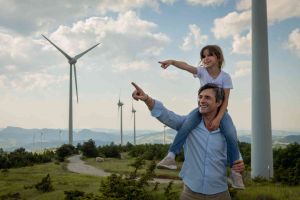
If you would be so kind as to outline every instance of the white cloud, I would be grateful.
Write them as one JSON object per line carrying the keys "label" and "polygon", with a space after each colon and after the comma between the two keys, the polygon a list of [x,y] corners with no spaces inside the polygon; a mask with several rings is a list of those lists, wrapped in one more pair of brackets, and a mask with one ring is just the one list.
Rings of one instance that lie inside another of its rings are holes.
{"label": "white cloud", "polygon": [[[296,17],[300,17],[300,1],[292,0],[268,0],[267,3],[268,22],[282,21],[291,18]],[[240,0],[237,4],[236,6],[237,10],[241,11],[242,10],[246,10],[251,9],[251,0]]]}
{"label": "white cloud", "polygon": [[299,57],[300,57],[300,29],[298,28],[295,29],[289,34],[287,43],[284,46],[290,50],[290,51],[294,53]]}
{"label": "white cloud", "polygon": [[207,41],[208,37],[207,35],[201,35],[201,31],[199,27],[197,25],[193,24],[189,25],[189,33],[185,36],[183,40],[183,44],[179,47],[183,50],[186,51],[193,49],[193,47],[197,47],[198,48],[204,43]]}
{"label": "white cloud", "polygon": [[[140,19],[138,15],[132,11],[119,14],[116,18],[108,17],[93,17],[78,21],[70,26],[59,26],[54,32],[46,34],[49,39],[71,56],[74,56],[82,52],[98,42],[102,43],[83,57],[79,62],[84,62],[87,67],[79,69],[90,71],[99,71],[99,67],[104,66],[110,66],[100,69],[102,70],[124,72],[128,71],[147,70],[154,57],[160,55],[164,48],[170,41],[169,37],[163,33],[157,31],[157,25],[149,21]],[[50,43],[40,36],[37,40],[29,37],[21,36],[15,33],[9,33],[0,29],[0,45],[0,66],[7,66],[0,68],[0,72],[5,76],[1,78],[2,86],[6,88],[10,87],[12,88],[23,87],[27,89],[46,87],[45,85],[58,80],[51,78],[54,74],[66,74],[67,62],[63,55],[54,48]],[[38,78],[48,73],[49,77],[44,76],[45,82]],[[25,74],[24,73],[36,74],[36,76]],[[81,63],[76,67],[81,67]]]}
{"label": "white cloud", "polygon": [[250,29],[251,13],[251,11],[247,11],[239,13],[234,11],[235,12],[231,12],[224,17],[222,18],[218,18],[214,20],[214,26],[212,29],[212,31],[217,39],[228,38],[226,37],[237,35],[241,32]]}
{"label": "white cloud", "polygon": [[143,71],[148,70],[150,66],[150,64],[144,61],[140,61],[136,60],[137,61],[133,61],[128,63],[120,63],[113,66],[115,72],[132,71],[142,70]]}
{"label": "white cloud", "polygon": [[30,91],[38,89],[44,89],[48,87],[48,86],[52,84],[57,86],[61,84],[61,83],[69,80],[69,76],[57,76],[49,74],[41,73],[28,73],[24,72],[26,73],[19,73],[15,75],[1,75],[0,78],[0,87],[10,89],[18,90],[23,92],[26,91]]}
{"label": "white cloud", "polygon": [[[143,67],[138,68],[136,62],[140,65],[142,61],[147,62],[154,56],[158,55],[162,52],[164,45],[168,43],[170,40],[167,35],[160,32],[156,32],[157,25],[151,22],[139,18],[136,13],[132,11],[127,12],[118,15],[117,19],[106,17],[105,18],[95,17],[89,18],[83,21],[79,21],[76,23],[69,27],[65,26],[61,26],[54,32],[50,36],[53,41],[60,41],[60,46],[72,55],[74,55],[90,47],[94,42],[101,42],[101,48],[105,49],[105,51],[101,51],[101,55],[98,55],[98,59],[103,60],[106,65],[116,66],[123,71],[135,69],[145,69],[146,64],[142,64]],[[131,63],[128,68],[123,65],[120,65],[120,63]],[[57,51],[54,48],[53,51]]]}
{"label": "white cloud", "polygon": [[251,0],[241,0],[237,2],[236,7],[236,8],[238,11],[247,10],[251,8]]}
{"label": "white cloud", "polygon": [[233,38],[232,49],[232,53],[241,54],[250,54],[251,52],[251,36],[252,38],[251,32],[248,32],[246,36],[235,35]]}
{"label": "white cloud", "polygon": [[186,0],[187,3],[191,5],[195,5],[208,6],[218,6],[226,2],[224,1],[226,0]]}
{"label": "white cloud", "polygon": [[37,1],[33,0],[20,1],[16,0],[12,0],[8,1],[4,0],[0,0],[0,24],[3,26],[22,34],[28,35],[32,34],[39,35],[39,34],[55,28],[64,22],[64,25],[68,25],[73,22],[83,18],[88,18],[92,16],[102,16],[107,13],[111,12],[116,13],[124,13],[130,10],[134,10],[138,11],[146,7],[159,12],[160,3],[169,4],[173,4],[175,0],[129,0],[113,0],[115,1],[108,0],[94,1],[84,0],[71,2],[67,0],[54,0],[50,1],[44,0]]}
{"label": "white cloud", "polygon": [[165,79],[173,80],[178,78],[178,72],[174,70],[166,69],[168,70],[162,70],[160,73],[160,77],[164,78]]}
{"label": "white cloud", "polygon": [[177,0],[161,0],[161,2],[167,4],[171,5]]}
{"label": "white cloud", "polygon": [[239,78],[249,75],[251,71],[251,61],[240,61],[236,63],[235,71],[234,72],[232,76],[232,78]]}
{"label": "white cloud", "polygon": [[[129,10],[141,8],[147,6],[157,11],[159,8],[159,2],[157,1],[139,0],[129,0],[131,1],[117,0],[112,1],[110,0],[102,0],[101,2],[100,0],[97,6],[97,10],[104,14],[110,11],[118,13],[119,12],[125,12]],[[170,3],[170,1],[161,1],[164,3]]]}

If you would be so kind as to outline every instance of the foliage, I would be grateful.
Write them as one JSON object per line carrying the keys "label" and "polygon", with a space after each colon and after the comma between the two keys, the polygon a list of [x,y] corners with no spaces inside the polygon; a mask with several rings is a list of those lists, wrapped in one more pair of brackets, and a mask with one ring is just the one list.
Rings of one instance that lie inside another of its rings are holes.
{"label": "foliage", "polygon": [[87,199],[96,200],[105,200],[103,199],[107,200],[107,199],[93,194],[91,193],[84,194],[86,193],[78,190],[72,190],[70,191],[64,191],[65,197],[64,199],[67,200],[89,200]]}
{"label": "foliage", "polygon": [[300,183],[300,145],[296,143],[295,143],[287,145],[286,148],[284,148],[274,149],[273,153],[274,167],[274,181],[281,182],[290,185],[299,185]]}
{"label": "foliage", "polygon": [[21,147],[9,153],[8,152],[0,151],[0,169],[14,168],[19,167],[30,166],[34,164],[44,163],[51,162],[52,158],[54,158],[54,152],[50,151],[44,151],[44,152],[40,154],[36,153],[28,152],[23,148]]}
{"label": "foliage", "polygon": [[133,157],[143,156],[146,160],[162,159],[166,154],[168,151],[168,147],[167,145],[157,144],[143,144],[141,145],[137,145],[133,147],[132,148],[129,152],[129,155]]}
{"label": "foliage", "polygon": [[69,144],[64,144],[56,150],[56,154],[59,161],[64,161],[64,159],[68,156],[78,153],[76,149],[73,145]]}
{"label": "foliage", "polygon": [[82,145],[80,150],[82,151],[83,155],[83,156],[90,157],[97,157],[98,155],[98,151],[96,147],[95,142],[91,139],[89,140],[88,141],[83,143],[83,145]]}
{"label": "foliage", "polygon": [[17,200],[22,199],[20,193],[18,192],[16,193],[10,193],[0,196],[0,200]]}
{"label": "foliage", "polygon": [[243,159],[245,166],[249,168],[251,165],[251,144],[244,142],[239,142],[239,146]]}
{"label": "foliage", "polygon": [[52,184],[51,179],[49,174],[47,174],[47,176],[43,178],[42,178],[41,182],[40,182],[36,184],[35,183],[35,188],[39,191],[43,192],[43,193],[52,191],[54,190]]}
{"label": "foliage", "polygon": [[135,199],[152,200],[153,198],[150,192],[146,190],[146,186],[148,185],[148,181],[152,179],[154,175],[155,164],[153,161],[151,164],[147,169],[146,173],[142,175],[139,179],[135,178],[137,177],[136,173],[141,167],[144,163],[142,158],[137,158],[135,162],[131,165],[135,167],[135,169],[130,175],[126,176],[113,174],[107,178],[108,179],[102,181],[101,184],[100,190],[104,196],[112,199],[119,200],[130,200]]}
{"label": "foliage", "polygon": [[99,146],[98,149],[99,154],[103,156],[103,157],[110,158],[121,158],[121,155],[122,149],[120,145],[116,145],[113,143],[109,144],[111,145]]}
{"label": "foliage", "polygon": [[165,189],[164,194],[166,196],[167,200],[171,200],[176,199],[178,198],[176,192],[172,191],[173,180],[172,182],[171,180],[168,185]]}

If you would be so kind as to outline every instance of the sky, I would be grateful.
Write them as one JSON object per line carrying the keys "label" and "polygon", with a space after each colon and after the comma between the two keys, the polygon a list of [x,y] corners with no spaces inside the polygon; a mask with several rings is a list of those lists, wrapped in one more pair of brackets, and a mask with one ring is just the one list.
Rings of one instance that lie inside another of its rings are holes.
{"label": "sky", "polygon": [[[172,59],[184,61],[194,66],[198,66],[200,49],[209,44],[217,44],[223,49],[225,60],[224,71],[231,75],[234,87],[230,95],[228,110],[237,128],[251,130],[251,0],[103,0],[99,1],[77,0],[69,1],[63,0],[41,1],[29,0],[0,0],[0,127],[14,126],[26,128],[68,128],[69,76],[69,65],[65,57],[40,35],[43,34],[72,57],[98,43],[102,43],[76,62],[79,99],[78,105],[74,99],[74,129],[91,128],[99,128],[118,129],[120,122],[117,104],[119,97],[123,104],[123,124],[125,130],[133,130],[132,104],[136,110],[137,130],[163,130],[163,125],[151,116],[146,106],[141,102],[133,102],[131,96],[133,89],[130,83],[134,81],[154,98],[162,101],[166,107],[181,115],[185,115],[197,106],[197,91],[200,86],[199,80],[187,73],[174,67],[163,70],[157,62],[161,60]],[[300,63],[300,0],[268,0],[268,36],[272,129],[285,130],[300,130]]]}

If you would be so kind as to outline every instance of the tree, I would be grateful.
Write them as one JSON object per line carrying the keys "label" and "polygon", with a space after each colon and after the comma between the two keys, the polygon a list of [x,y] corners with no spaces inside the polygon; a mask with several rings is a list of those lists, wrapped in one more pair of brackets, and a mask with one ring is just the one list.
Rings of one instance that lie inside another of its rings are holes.
{"label": "tree", "polygon": [[81,150],[84,156],[89,157],[96,157],[98,156],[98,152],[95,144],[95,142],[91,139],[86,142],[84,142],[81,148]]}

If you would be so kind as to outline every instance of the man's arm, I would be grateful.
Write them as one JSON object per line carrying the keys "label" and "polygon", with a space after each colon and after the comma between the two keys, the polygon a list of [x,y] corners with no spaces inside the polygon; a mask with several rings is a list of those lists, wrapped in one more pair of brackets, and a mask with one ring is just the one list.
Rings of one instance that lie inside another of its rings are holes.
{"label": "man's arm", "polygon": [[147,106],[151,112],[152,116],[156,117],[159,121],[171,128],[177,130],[179,130],[181,127],[186,118],[186,116],[182,116],[178,115],[171,111],[170,111],[164,107],[162,103],[153,99],[142,90],[139,86],[134,83],[131,84],[135,87],[134,93],[133,91],[132,96],[135,100],[139,101],[140,100],[144,102]]}

